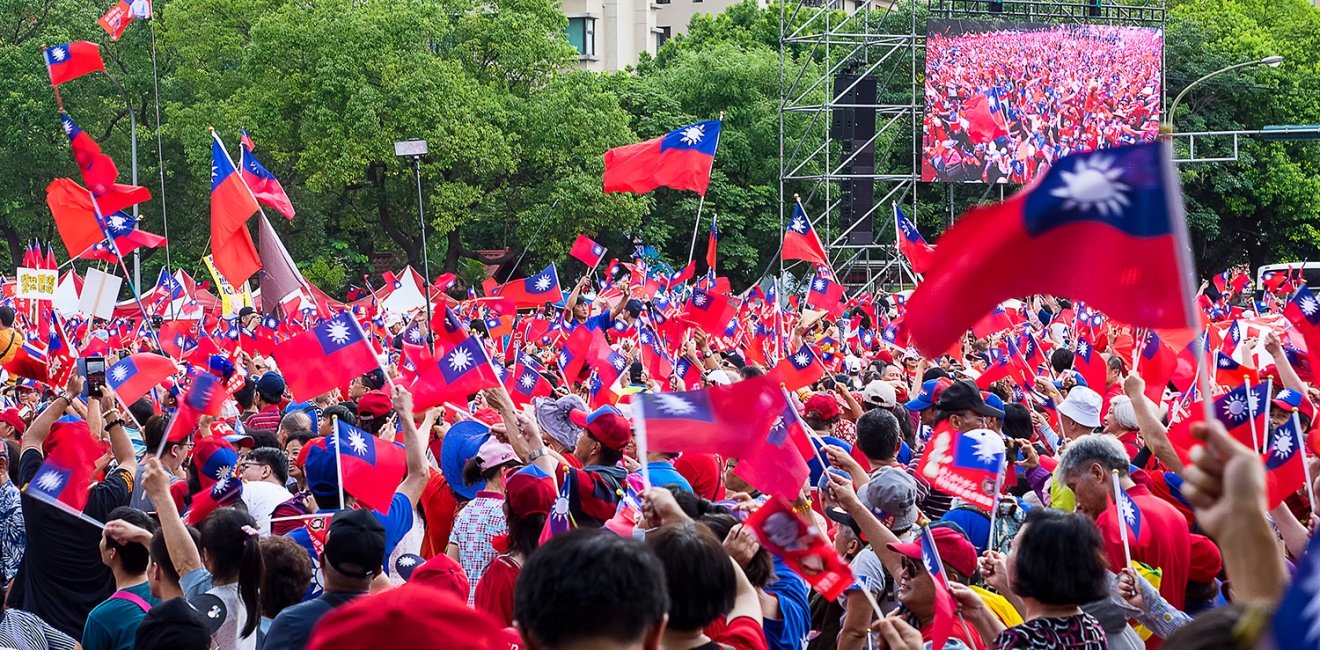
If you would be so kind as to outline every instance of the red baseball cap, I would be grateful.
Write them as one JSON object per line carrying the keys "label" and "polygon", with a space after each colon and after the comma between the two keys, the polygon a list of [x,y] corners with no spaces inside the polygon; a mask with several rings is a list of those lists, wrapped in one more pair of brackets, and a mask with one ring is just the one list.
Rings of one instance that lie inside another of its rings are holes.
{"label": "red baseball cap", "polygon": [[413,570],[408,579],[408,585],[429,587],[453,594],[466,600],[470,590],[470,583],[461,566],[457,561],[443,553],[435,556]]}
{"label": "red baseball cap", "polygon": [[509,475],[505,481],[505,490],[508,507],[516,516],[525,517],[535,514],[543,514],[548,515],[558,495],[555,482],[551,476],[537,465],[527,465]]}
{"label": "red baseball cap", "polygon": [[584,428],[594,438],[608,448],[619,452],[628,444],[632,437],[631,424],[616,407],[607,405],[599,408],[589,413],[577,410],[570,411],[569,420],[573,423]]}
{"label": "red baseball cap", "polygon": [[1191,543],[1188,579],[1193,582],[1210,583],[1217,577],[1223,567],[1222,555],[1219,549],[1211,539],[1205,536],[1193,533],[1190,537]]}
{"label": "red baseball cap", "polygon": [[[974,576],[977,568],[977,553],[975,548],[965,536],[952,528],[942,526],[930,528],[939,555],[944,564],[966,577]],[[888,548],[904,556],[918,561],[922,560],[922,554],[920,540],[907,543],[887,544]]]}
{"label": "red baseball cap", "polygon": [[454,650],[506,650],[517,646],[513,638],[490,614],[467,607],[466,602],[453,594],[430,586],[411,585],[361,597],[329,613],[317,623],[307,646],[309,650],[336,650],[349,647],[432,647],[442,638],[444,647]]}
{"label": "red baseball cap", "polygon": [[20,416],[17,408],[8,408],[0,412],[0,423],[8,424],[16,429],[17,433],[22,434],[26,428],[26,424]]}
{"label": "red baseball cap", "polygon": [[829,420],[841,415],[841,410],[836,399],[831,395],[824,393],[815,393],[805,401],[803,415],[806,416],[812,416],[822,420]]}
{"label": "red baseball cap", "polygon": [[357,408],[359,416],[372,417],[381,417],[390,412],[392,408],[392,401],[388,394],[381,390],[373,390],[367,392],[360,397],[357,404]]}

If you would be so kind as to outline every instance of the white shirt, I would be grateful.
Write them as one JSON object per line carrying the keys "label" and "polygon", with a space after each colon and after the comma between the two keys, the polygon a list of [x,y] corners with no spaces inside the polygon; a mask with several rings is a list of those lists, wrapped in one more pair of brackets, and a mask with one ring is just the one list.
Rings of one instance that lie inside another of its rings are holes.
{"label": "white shirt", "polygon": [[294,497],[285,487],[264,481],[258,482],[248,482],[244,484],[241,497],[251,515],[255,520],[262,536],[267,536],[271,534],[271,518],[273,510],[280,504]]}

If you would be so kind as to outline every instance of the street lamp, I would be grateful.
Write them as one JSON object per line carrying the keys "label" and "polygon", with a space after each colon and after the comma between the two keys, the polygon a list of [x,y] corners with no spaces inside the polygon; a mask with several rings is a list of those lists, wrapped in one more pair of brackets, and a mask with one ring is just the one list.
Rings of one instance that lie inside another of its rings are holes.
{"label": "street lamp", "polygon": [[425,223],[422,187],[420,177],[420,163],[421,157],[427,154],[429,150],[426,141],[420,138],[394,142],[395,156],[402,158],[412,157],[418,197],[419,228],[423,262],[423,274],[425,285],[425,302],[427,322],[427,334],[426,339],[429,351],[434,354],[433,339],[430,327],[432,320],[429,263],[425,231]]}
{"label": "street lamp", "polygon": [[1278,67],[1284,61],[1282,56],[1274,55],[1254,60],[1231,65],[1207,74],[1197,79],[1184,88],[1176,97],[1169,109],[1166,116],[1166,121],[1162,130],[1168,135],[1174,132],[1173,118],[1176,110],[1183,97],[1195,86],[1215,76],[1237,69],[1258,65],[1265,65],[1272,68]]}

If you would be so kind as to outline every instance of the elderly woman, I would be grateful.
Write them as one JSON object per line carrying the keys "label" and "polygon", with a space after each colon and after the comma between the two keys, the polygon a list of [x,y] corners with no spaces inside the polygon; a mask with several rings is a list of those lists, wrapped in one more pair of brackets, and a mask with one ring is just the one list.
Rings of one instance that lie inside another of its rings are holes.
{"label": "elderly woman", "polygon": [[1068,648],[1072,650],[1105,650],[1108,646],[1105,631],[1096,619],[1082,611],[1081,606],[1107,596],[1106,560],[1100,532],[1093,522],[1082,515],[1047,509],[1035,509],[1030,512],[1007,557],[989,554],[981,560],[980,570],[987,583],[1006,585],[1013,600],[1020,602],[1025,623],[1006,629],[970,588],[955,584],[951,588],[965,618],[985,638],[994,638],[990,646],[995,650],[1041,648]]}
{"label": "elderly woman", "polygon": [[1124,446],[1129,458],[1134,460],[1144,445],[1139,432],[1140,427],[1130,398],[1124,395],[1119,395],[1111,398],[1109,410],[1103,420],[1103,433],[1115,436]]}

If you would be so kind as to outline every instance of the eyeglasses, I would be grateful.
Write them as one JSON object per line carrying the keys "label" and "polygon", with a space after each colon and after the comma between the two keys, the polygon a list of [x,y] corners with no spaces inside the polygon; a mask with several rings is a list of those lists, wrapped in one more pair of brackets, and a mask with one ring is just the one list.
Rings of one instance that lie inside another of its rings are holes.
{"label": "eyeglasses", "polygon": [[902,570],[904,575],[911,577],[917,577],[925,568],[915,560],[908,558],[904,558],[902,561]]}

